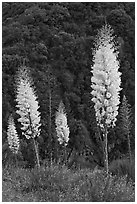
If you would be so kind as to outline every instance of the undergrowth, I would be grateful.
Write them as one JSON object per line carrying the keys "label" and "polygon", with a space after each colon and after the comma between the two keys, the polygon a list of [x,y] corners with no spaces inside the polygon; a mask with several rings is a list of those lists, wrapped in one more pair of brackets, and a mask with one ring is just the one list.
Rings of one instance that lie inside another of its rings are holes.
{"label": "undergrowth", "polygon": [[51,165],[46,167],[42,165],[40,169],[34,168],[33,169],[13,168],[3,169],[3,202],[18,202],[16,201],[25,202],[49,202],[85,202],[120,202],[124,201],[129,202],[133,202],[135,199],[134,184],[132,180],[127,179],[127,176],[119,176],[115,175],[113,176],[110,174],[107,176],[103,170],[90,170],[88,169],[73,171],[69,169],[65,166],[55,165]]}
{"label": "undergrowth", "polygon": [[131,160],[128,158],[125,158],[121,159],[117,159],[112,161],[109,167],[110,172],[114,175],[116,175],[120,176],[127,175],[128,179],[132,179],[134,183],[135,181],[135,160],[133,157]]}

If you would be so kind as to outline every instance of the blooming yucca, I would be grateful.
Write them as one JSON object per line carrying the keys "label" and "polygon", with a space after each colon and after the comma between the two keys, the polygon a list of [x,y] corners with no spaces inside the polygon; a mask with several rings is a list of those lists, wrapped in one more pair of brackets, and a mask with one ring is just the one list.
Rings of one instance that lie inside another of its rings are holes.
{"label": "blooming yucca", "polygon": [[21,129],[23,130],[22,134],[28,139],[32,138],[34,143],[35,150],[37,159],[37,164],[39,168],[40,166],[37,143],[36,144],[35,138],[39,136],[40,134],[40,129],[39,127],[41,126],[40,121],[40,114],[38,110],[39,106],[38,105],[37,98],[35,94],[35,92],[32,86],[33,85],[31,77],[29,75],[27,67],[23,66],[21,66],[17,74],[16,84],[17,86],[17,96],[16,100],[18,104],[15,106],[19,109],[15,112],[20,115],[20,118],[18,120],[22,125]]}
{"label": "blooming yucca", "polygon": [[120,75],[122,74],[118,71],[119,67],[119,61],[117,60],[118,54],[117,48],[114,43],[113,41],[113,37],[112,35],[113,31],[109,25],[105,25],[99,32],[96,39],[95,46],[93,61],[94,65],[92,67],[92,71],[93,75],[91,79],[92,84],[91,86],[93,90],[92,93],[93,97],[92,100],[95,104],[94,108],[95,108],[97,122],[103,130],[104,126],[104,124],[108,127],[113,127],[115,126],[116,118],[117,114],[118,116],[118,106],[120,102],[119,99],[119,91],[121,90],[120,86],[121,82]]}
{"label": "blooming yucca", "polygon": [[32,86],[32,81],[29,75],[26,67],[21,67],[17,74],[17,96],[16,100],[18,104],[15,106],[19,109],[15,112],[20,115],[20,118],[18,120],[22,125],[21,129],[23,130],[23,134],[25,135],[27,139],[30,139],[32,137],[34,138],[39,136],[40,134],[40,128],[39,130],[40,124],[40,114],[38,110],[39,106],[38,105],[37,98],[35,94],[35,92]]}
{"label": "blooming yucca", "polygon": [[9,146],[9,147],[14,154],[17,154],[19,149],[20,144],[19,141],[18,135],[16,129],[13,117],[11,116],[13,115],[11,115],[8,120],[8,124],[7,137],[8,142]]}
{"label": "blooming yucca", "polygon": [[63,102],[61,101],[59,105],[58,111],[56,113],[56,117],[55,121],[56,125],[56,129],[58,140],[60,144],[64,144],[66,146],[68,144],[69,138],[69,132],[70,134],[69,128],[67,124],[67,117],[65,112],[65,108]]}
{"label": "blooming yucca", "polygon": [[120,99],[119,95],[121,80],[120,78],[121,74],[118,70],[119,69],[118,52],[118,48],[114,43],[113,31],[109,25],[106,25],[102,27],[102,28],[98,33],[95,43],[95,48],[93,51],[93,62],[92,71],[93,75],[91,79],[92,84],[91,86],[93,90],[91,93],[93,96],[92,101],[95,103],[94,108],[95,108],[97,124],[99,125],[103,133],[104,150],[105,158],[105,162],[107,173],[108,171],[108,161],[107,142],[107,138],[108,128],[111,127],[115,127],[116,117],[118,114],[118,106],[120,102],[119,97]]}

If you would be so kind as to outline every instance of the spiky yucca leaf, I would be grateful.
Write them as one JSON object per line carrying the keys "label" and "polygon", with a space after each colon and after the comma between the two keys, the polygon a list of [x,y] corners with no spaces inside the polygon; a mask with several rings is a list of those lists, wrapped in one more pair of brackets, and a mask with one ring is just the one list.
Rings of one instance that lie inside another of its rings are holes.
{"label": "spiky yucca leaf", "polygon": [[8,142],[9,146],[9,147],[14,154],[17,154],[19,149],[20,144],[18,135],[16,129],[13,117],[11,116],[13,115],[11,115],[8,120],[8,124],[7,137]]}
{"label": "spiky yucca leaf", "polygon": [[22,66],[17,73],[16,86],[17,84],[17,96],[16,100],[18,104],[15,106],[19,109],[15,112],[20,115],[20,118],[18,120],[22,125],[23,134],[25,135],[27,139],[30,139],[31,137],[35,138],[35,137],[40,135],[40,130],[39,128],[41,124],[40,123],[40,114],[38,110],[39,108],[36,95],[33,87],[34,87],[31,77],[29,75],[28,68],[24,66]]}
{"label": "spiky yucca leaf", "polygon": [[63,102],[61,101],[59,105],[58,111],[56,113],[56,117],[55,122],[56,126],[56,130],[59,143],[62,144],[67,145],[69,140],[69,132],[70,134],[69,128],[67,124],[67,116],[65,112],[65,108]]}

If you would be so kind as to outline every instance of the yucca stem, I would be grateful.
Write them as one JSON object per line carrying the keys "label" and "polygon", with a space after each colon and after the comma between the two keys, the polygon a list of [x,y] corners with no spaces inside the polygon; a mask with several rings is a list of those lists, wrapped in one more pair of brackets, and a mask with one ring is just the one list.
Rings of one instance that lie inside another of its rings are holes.
{"label": "yucca stem", "polygon": [[39,158],[38,149],[35,139],[33,137],[34,146],[36,155],[37,163],[38,168],[40,168],[40,163]]}
{"label": "yucca stem", "polygon": [[109,172],[108,167],[108,143],[107,139],[108,141],[107,136],[107,128],[105,125],[104,130],[104,147],[105,161],[104,161],[106,173],[108,174],[108,170]]}
{"label": "yucca stem", "polygon": [[32,123],[30,115],[30,111],[28,114],[30,123],[30,127],[32,134],[33,141],[36,155],[37,165],[39,169],[40,167],[40,163],[39,159],[38,148],[35,140],[33,136],[33,132]]}
{"label": "yucca stem", "polygon": [[14,154],[15,160],[15,167],[17,168],[18,167],[17,154]]}

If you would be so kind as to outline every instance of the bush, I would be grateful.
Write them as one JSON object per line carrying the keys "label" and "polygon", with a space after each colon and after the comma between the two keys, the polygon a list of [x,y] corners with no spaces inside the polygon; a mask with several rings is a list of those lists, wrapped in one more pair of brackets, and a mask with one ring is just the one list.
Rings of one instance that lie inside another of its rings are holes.
{"label": "bush", "polygon": [[112,176],[110,173],[107,177],[106,173],[100,170],[95,170],[97,171],[94,171],[91,178],[90,179],[92,184],[91,191],[92,197],[92,201],[99,202],[117,202],[130,201],[134,201],[134,186],[132,182],[128,182],[127,184],[127,177],[122,177]]}
{"label": "bush", "polygon": [[[46,166],[46,169],[43,165],[40,169],[35,168],[30,170],[24,169],[9,169],[9,171],[3,171],[3,178],[10,178],[10,185],[12,182],[12,189],[14,189],[14,193],[18,195],[22,195],[18,201],[23,201],[27,201],[52,202],[105,202],[109,201],[111,202],[134,201],[134,184],[130,181],[127,182],[127,177],[125,176],[123,177],[113,176],[110,174],[107,176],[105,172],[101,170],[96,170],[92,171],[88,169],[72,171],[65,166],[56,165]],[[6,196],[5,193],[4,191],[4,195],[3,200]],[[17,201],[15,199],[11,201]]]}
{"label": "bush", "polygon": [[132,179],[135,183],[135,162],[133,158],[131,161],[127,158],[124,159],[121,159],[113,160],[109,167],[110,173],[111,171],[113,175],[124,176],[122,175],[127,175],[128,177],[128,179]]}

